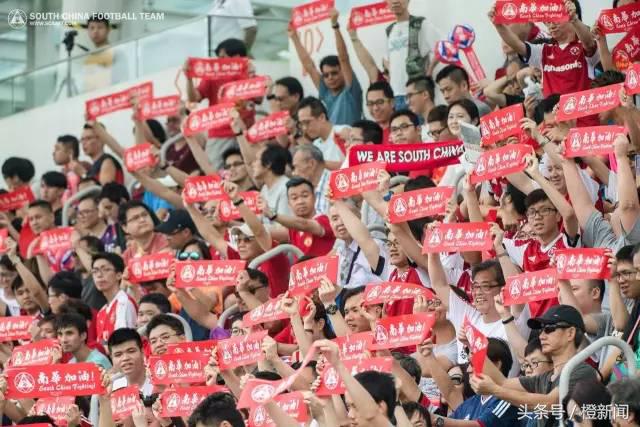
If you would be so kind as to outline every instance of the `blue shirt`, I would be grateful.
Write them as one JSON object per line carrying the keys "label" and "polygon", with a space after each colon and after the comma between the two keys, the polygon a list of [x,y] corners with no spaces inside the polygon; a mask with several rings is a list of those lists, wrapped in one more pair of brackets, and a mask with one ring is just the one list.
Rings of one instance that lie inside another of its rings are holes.
{"label": "blue shirt", "polygon": [[341,91],[334,95],[326,86],[323,79],[320,79],[319,96],[320,100],[325,104],[329,115],[329,121],[335,125],[350,125],[354,122],[362,118],[362,106],[363,100],[361,87],[354,73],[351,86],[345,86]]}
{"label": "blue shirt", "polygon": [[[102,367],[103,369],[108,370],[112,368],[111,363],[108,358],[99,351],[94,348],[89,354],[85,362],[88,362],[96,364]],[[77,363],[77,359],[74,357],[69,360],[68,364],[69,363]]]}
{"label": "blue shirt", "polygon": [[509,403],[490,395],[483,404],[481,396],[475,395],[462,403],[453,413],[450,418],[462,420],[475,420],[483,427],[513,427],[521,424],[518,418],[517,408],[513,406]]}
{"label": "blue shirt", "polygon": [[147,206],[155,213],[162,208],[169,210],[173,210],[175,208],[170,203],[163,199],[148,191],[144,191],[142,202]]}

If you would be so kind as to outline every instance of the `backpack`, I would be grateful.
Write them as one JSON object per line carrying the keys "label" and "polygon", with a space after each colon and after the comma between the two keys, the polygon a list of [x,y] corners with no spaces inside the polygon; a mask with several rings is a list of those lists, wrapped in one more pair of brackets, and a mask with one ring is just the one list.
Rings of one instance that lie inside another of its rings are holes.
{"label": "backpack", "polygon": [[[409,78],[414,78],[425,74],[425,57],[422,56],[420,52],[419,39],[419,35],[423,22],[425,18],[417,16],[410,15],[409,20],[409,32],[408,51],[406,63],[406,70]],[[386,27],[386,34],[388,38],[396,22],[395,22]]]}

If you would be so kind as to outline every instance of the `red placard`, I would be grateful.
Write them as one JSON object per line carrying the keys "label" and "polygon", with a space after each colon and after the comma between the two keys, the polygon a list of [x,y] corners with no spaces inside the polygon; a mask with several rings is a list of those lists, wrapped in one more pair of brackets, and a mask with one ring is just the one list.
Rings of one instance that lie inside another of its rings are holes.
{"label": "red placard", "polygon": [[318,257],[293,265],[290,272],[288,289],[290,296],[307,295],[312,291],[320,286],[320,280],[323,276],[327,276],[332,283],[337,283],[338,265],[338,256],[324,256]]}
{"label": "red placard", "polygon": [[236,404],[237,409],[254,408],[269,401],[271,399],[277,394],[275,389],[284,381],[274,381],[262,380],[253,378],[247,381],[238,399],[237,406]]}
{"label": "red placard", "polygon": [[612,9],[602,9],[598,17],[597,23],[601,32],[605,34],[618,33],[626,33],[640,23],[640,4],[635,2],[627,5]]}
{"label": "red placard", "polygon": [[9,365],[14,367],[40,365],[48,364],[52,362],[52,358],[51,351],[55,348],[61,346],[56,339],[44,339],[39,341],[16,347],[13,349]]}
{"label": "red placard", "polygon": [[640,93],[640,63],[635,63],[628,68],[626,72],[626,77],[624,85],[625,91],[627,95],[632,95]]}
{"label": "red placard", "polygon": [[186,136],[190,136],[213,129],[218,129],[230,126],[233,119],[231,113],[236,106],[232,103],[220,103],[213,106],[192,112],[187,119],[182,133]]}
{"label": "red placard", "polygon": [[628,130],[623,126],[595,126],[589,127],[571,128],[565,140],[565,156],[569,158],[584,156],[590,156],[614,153],[614,142],[618,134],[626,134]]}
{"label": "red placard", "polygon": [[151,382],[155,385],[163,385],[195,383],[204,383],[205,379],[204,370],[211,356],[210,354],[181,353],[183,354],[166,354],[149,357],[149,367],[151,374]]}
{"label": "red placard", "polygon": [[224,192],[222,188],[222,182],[219,176],[215,175],[208,175],[204,176],[193,176],[186,178],[183,191],[183,195],[186,202],[190,204],[198,202],[205,202],[211,200],[218,200],[227,199],[228,197]]}
{"label": "red placard", "polygon": [[454,192],[454,187],[434,187],[405,192],[393,195],[388,205],[389,222],[393,224],[405,222],[424,217],[444,214],[448,203]]}
{"label": "red placard", "polygon": [[488,346],[488,340],[486,336],[470,323],[466,315],[463,322],[467,339],[469,343],[469,349],[471,353],[471,362],[474,375],[482,374],[486,357]]}
{"label": "red placard", "polygon": [[12,316],[8,317],[0,317],[0,342],[4,342],[18,340],[25,340],[32,339],[29,330],[32,324],[35,320],[35,316]]}
{"label": "red placard", "polygon": [[104,394],[105,390],[102,384],[98,365],[88,362],[69,364],[58,364],[8,368],[6,371],[8,386],[6,398],[15,399],[66,396],[84,396],[96,394]]}
{"label": "red placard", "polygon": [[194,341],[188,342],[172,343],[167,345],[167,350],[166,354],[172,354],[195,353],[206,354],[211,355],[217,343],[217,340],[207,340],[205,341]]}
{"label": "red placard", "polygon": [[579,92],[561,95],[556,116],[557,121],[564,121],[592,115],[612,109],[620,105],[619,94],[620,88],[624,85],[621,83]]}
{"label": "red placard", "polygon": [[140,388],[136,385],[132,385],[117,390],[112,393],[110,397],[110,401],[112,416],[115,421],[120,421],[129,417],[136,407],[141,402],[140,395]]}
{"label": "red placard", "polygon": [[395,21],[396,18],[389,8],[386,1],[376,3],[352,8],[348,24],[348,29],[353,30],[369,26]]}
{"label": "red placard", "polygon": [[7,250],[6,243],[6,241],[8,237],[8,229],[4,228],[0,230],[0,254],[4,254]]}
{"label": "red placard", "polygon": [[385,169],[386,165],[380,162],[374,162],[331,172],[329,184],[332,192],[332,199],[341,199],[351,197],[351,196],[376,189],[378,184],[378,176],[380,171]]}
{"label": "red placard", "polygon": [[153,167],[157,164],[158,160],[152,149],[152,144],[148,143],[141,144],[137,144],[124,150],[124,160],[126,169],[130,172],[134,172],[147,167]]}
{"label": "red placard", "polygon": [[421,313],[416,314],[388,317],[377,320],[374,335],[374,341],[370,348],[374,350],[389,349],[416,345],[422,342],[428,336],[435,322],[435,318],[433,313]]}
{"label": "red placard", "polygon": [[[62,397],[48,398],[44,398],[38,399],[35,403],[34,410],[35,414],[47,414],[55,421],[57,426],[67,426],[67,422],[66,418],[67,412],[71,406],[75,404],[75,398],[72,396],[60,396]],[[48,424],[44,424],[45,426],[49,426]]]}
{"label": "red placard", "polygon": [[569,21],[569,17],[564,4],[564,0],[500,0],[496,2],[494,22],[498,24],[528,23],[531,22],[553,22],[560,23]]}
{"label": "red placard", "polygon": [[255,143],[268,140],[280,136],[289,134],[289,129],[288,124],[290,119],[290,115],[288,110],[273,113],[258,121],[252,126],[248,130],[246,134],[247,141],[251,143]]}
{"label": "red placard", "polygon": [[368,331],[359,333],[336,337],[333,341],[338,345],[340,358],[343,362],[353,360],[359,360],[366,357],[365,351],[370,347],[374,339],[373,332]]}
{"label": "red placard", "polygon": [[220,369],[224,370],[246,365],[256,363],[264,359],[264,354],[262,351],[262,342],[268,331],[260,331],[247,336],[235,337],[218,341],[217,346],[217,359]]}
{"label": "red placard", "polygon": [[578,248],[576,249],[570,249],[556,250],[554,256],[554,261],[556,266],[558,279],[572,280],[573,279],[611,279],[611,271],[608,267],[608,262],[607,249],[601,248]]}
{"label": "red placard", "polygon": [[[307,405],[305,404],[302,392],[298,391],[279,395],[274,398],[275,403],[286,413],[295,420],[300,423],[305,423],[308,419],[308,414]],[[248,427],[277,427],[277,424],[272,420],[264,406],[260,405],[253,408],[250,413],[248,421]]]}
{"label": "red placard", "polygon": [[491,249],[493,245],[489,224],[484,222],[474,222],[470,223],[460,223],[440,224],[432,229],[426,231],[423,243],[422,253],[455,252],[478,251],[486,251]]}
{"label": "red placard", "polygon": [[42,232],[39,237],[39,244],[38,249],[39,253],[66,251],[72,249],[72,241],[71,239],[74,228],[72,227],[58,227],[53,229],[47,230]]}
{"label": "red placard", "polygon": [[190,78],[199,78],[209,80],[220,80],[243,79],[248,77],[249,60],[245,57],[208,58],[207,58],[188,57],[188,69],[185,74]]}
{"label": "red placard", "polygon": [[145,120],[161,116],[173,116],[178,114],[181,106],[181,100],[179,95],[170,95],[168,96],[142,100],[138,105],[138,120]]}
{"label": "red placard", "polygon": [[414,298],[418,296],[423,296],[428,299],[433,299],[434,295],[432,291],[424,286],[410,283],[398,282],[384,282],[380,283],[371,283],[366,286],[363,299],[366,305],[381,304],[388,302],[399,300]]}
{"label": "red placard", "polygon": [[283,311],[280,304],[281,298],[274,298],[261,305],[251,310],[243,316],[243,326],[246,327],[253,326],[259,324],[281,320],[289,318],[289,314]]}
{"label": "red placard", "polygon": [[506,306],[544,300],[557,297],[557,272],[555,268],[525,273],[513,276],[507,278],[506,284],[502,290],[503,300],[503,304]]}
{"label": "red placard", "polygon": [[161,252],[152,255],[148,255],[131,259],[128,263],[127,268],[129,276],[129,281],[133,283],[138,283],[167,278],[169,275],[171,266],[175,260],[175,256],[170,252]]}
{"label": "red placard", "polygon": [[111,94],[86,101],[85,105],[85,109],[88,116],[89,120],[94,120],[98,117],[120,110],[131,108],[131,98],[136,96],[140,102],[147,99],[153,98],[153,86],[152,82],[145,82],[122,91]]}
{"label": "red placard", "polygon": [[8,193],[0,194],[0,211],[11,211],[19,209],[26,205],[35,200],[35,197],[29,185],[24,185]]}
{"label": "red placard", "polygon": [[353,166],[375,162],[384,162],[388,172],[405,172],[435,168],[459,163],[459,157],[464,153],[462,141],[451,141],[449,142],[425,143],[395,145],[391,144],[371,145],[360,145],[353,147],[349,150],[349,164]]}
{"label": "red placard", "polygon": [[[233,220],[242,218],[242,217],[237,207],[233,205],[232,201],[227,198],[220,201],[218,214],[221,221],[228,222]],[[244,200],[244,205],[257,215],[261,214],[261,209],[259,208],[258,201],[260,193],[256,191],[239,192],[239,196]]]}
{"label": "red placard", "polygon": [[194,386],[170,388],[164,391],[160,394],[160,398],[162,405],[162,411],[159,416],[166,418],[175,417],[187,417],[191,415],[202,400],[204,400],[208,395],[219,392],[228,392],[228,388],[215,385],[213,386]]}
{"label": "red placard", "polygon": [[629,31],[622,40],[620,40],[612,50],[612,58],[615,65],[618,70],[623,71],[627,70],[633,63],[638,61],[640,57],[640,26],[636,26]]}
{"label": "red placard", "polygon": [[296,29],[311,24],[325,20],[329,18],[331,10],[334,8],[334,0],[318,0],[309,3],[294,7],[291,11],[290,27]]}
{"label": "red placard", "polygon": [[526,167],[524,156],[534,153],[531,145],[521,144],[510,144],[499,148],[484,152],[478,157],[474,170],[470,176],[470,180],[472,184],[497,178],[505,177],[507,175],[523,171]]}
{"label": "red placard", "polygon": [[243,100],[249,100],[264,97],[267,91],[269,80],[269,78],[264,76],[253,77],[253,78],[229,82],[221,86],[219,90],[220,95],[219,102],[235,102]]}
{"label": "red placard", "polygon": [[516,104],[514,105],[500,109],[480,118],[481,142],[483,146],[491,145],[512,135],[519,135],[522,131],[520,126],[520,122],[524,115],[522,104]]}
{"label": "red placard", "polygon": [[187,288],[217,286],[235,286],[237,276],[246,266],[246,262],[238,260],[202,260],[200,261],[180,261],[176,262],[176,281],[175,286],[178,288]]}
{"label": "red placard", "polygon": [[[360,360],[354,360],[344,361],[345,367],[350,371],[351,375],[355,375],[361,372],[368,371],[373,371],[385,373],[392,373],[393,357],[374,357]],[[328,363],[321,375],[322,379],[319,387],[317,388],[316,393],[319,396],[325,396],[345,394],[346,388],[336,369]]]}

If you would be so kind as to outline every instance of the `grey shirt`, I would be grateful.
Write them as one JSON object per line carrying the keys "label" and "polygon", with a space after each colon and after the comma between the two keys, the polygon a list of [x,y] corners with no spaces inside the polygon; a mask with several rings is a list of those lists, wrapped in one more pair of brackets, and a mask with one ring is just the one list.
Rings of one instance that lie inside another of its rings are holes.
{"label": "grey shirt", "polygon": [[291,215],[291,214],[288,202],[286,185],[289,179],[287,176],[283,175],[275,181],[271,188],[267,188],[265,184],[260,191],[260,194],[274,214],[275,213],[286,215]]}

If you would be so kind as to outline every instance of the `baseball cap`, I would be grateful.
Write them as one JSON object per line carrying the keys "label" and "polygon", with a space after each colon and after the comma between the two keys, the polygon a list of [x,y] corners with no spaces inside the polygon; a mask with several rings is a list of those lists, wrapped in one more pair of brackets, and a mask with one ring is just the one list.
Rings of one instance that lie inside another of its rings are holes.
{"label": "baseball cap", "polygon": [[156,227],[155,231],[165,234],[171,234],[177,231],[185,229],[190,229],[195,235],[196,231],[196,228],[194,223],[189,214],[186,210],[181,209],[177,209],[169,212],[167,220],[161,223]]}
{"label": "baseball cap", "polygon": [[254,234],[250,227],[245,223],[239,226],[235,226],[230,229],[230,234],[232,235],[240,233],[248,237],[254,237]]}
{"label": "baseball cap", "polygon": [[541,316],[528,320],[527,324],[532,329],[541,329],[546,325],[562,323],[565,323],[575,327],[583,331],[585,330],[585,325],[582,316],[578,310],[571,306],[560,304],[550,308]]}

